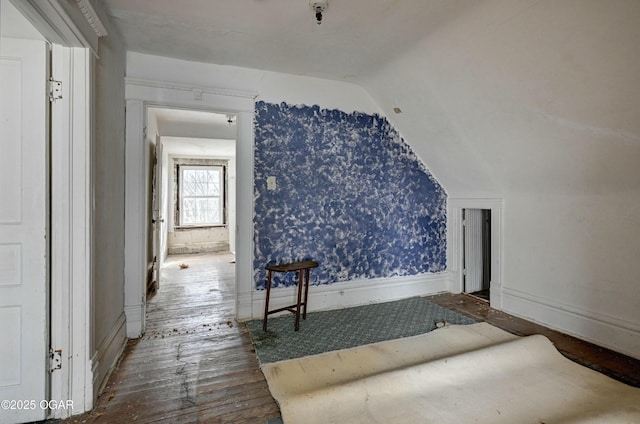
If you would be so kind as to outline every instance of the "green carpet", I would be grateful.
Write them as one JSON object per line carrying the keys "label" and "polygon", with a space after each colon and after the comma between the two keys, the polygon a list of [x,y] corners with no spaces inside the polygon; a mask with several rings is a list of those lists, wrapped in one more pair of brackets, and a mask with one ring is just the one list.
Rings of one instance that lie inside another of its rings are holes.
{"label": "green carpet", "polygon": [[294,331],[295,316],[291,314],[269,318],[267,332],[262,331],[262,319],[247,322],[247,326],[259,360],[261,364],[302,357],[315,354],[426,333],[435,329],[437,322],[445,322],[449,324],[473,324],[475,320],[442,307],[420,297],[414,297],[403,300],[335,310],[309,313],[306,320],[301,319],[299,332]]}

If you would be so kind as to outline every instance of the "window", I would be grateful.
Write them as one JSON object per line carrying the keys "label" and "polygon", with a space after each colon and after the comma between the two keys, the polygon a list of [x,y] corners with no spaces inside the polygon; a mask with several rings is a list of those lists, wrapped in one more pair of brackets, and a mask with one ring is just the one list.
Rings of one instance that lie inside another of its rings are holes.
{"label": "window", "polygon": [[179,170],[179,225],[184,226],[201,226],[224,225],[224,166],[190,166],[180,165]]}

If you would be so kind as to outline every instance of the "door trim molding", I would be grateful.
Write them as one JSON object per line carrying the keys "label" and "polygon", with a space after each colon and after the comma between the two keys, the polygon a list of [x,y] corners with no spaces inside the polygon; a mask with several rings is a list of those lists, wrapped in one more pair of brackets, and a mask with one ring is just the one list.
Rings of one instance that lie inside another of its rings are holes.
{"label": "door trim molding", "polygon": [[463,267],[464,254],[463,246],[462,209],[489,209],[491,213],[491,274],[490,303],[492,308],[502,310],[502,291],[503,259],[502,248],[503,244],[502,233],[502,210],[503,200],[499,198],[449,198],[447,202],[448,212],[447,216],[448,238],[448,256],[447,261],[449,270],[453,274],[452,292],[460,293],[464,290]]}
{"label": "door trim molding", "polygon": [[49,42],[56,43],[68,47],[79,47],[88,48],[97,56],[98,48],[98,36],[84,16],[79,4],[75,1],[71,2],[66,2],[59,0],[50,0],[46,1],[36,0],[10,0],[15,7],[28,19]]}
{"label": "door trim molding", "polygon": [[73,410],[61,409],[52,411],[52,418],[65,418],[91,409],[93,405],[91,350],[91,312],[92,308],[91,285],[91,233],[92,223],[90,206],[91,192],[90,150],[91,140],[91,115],[90,88],[92,55],[87,49],[62,47],[54,44],[52,49],[53,59],[52,77],[63,81],[63,98],[52,105],[52,140],[51,149],[52,159],[51,204],[52,247],[51,258],[51,346],[55,349],[62,349],[62,368],[51,374],[51,399],[60,401],[73,400]]}
{"label": "door trim molding", "polygon": [[90,410],[93,406],[93,395],[91,355],[92,303],[91,283],[92,269],[91,238],[92,231],[91,190],[92,98],[93,62],[98,43],[84,37],[76,22],[67,12],[67,8],[58,0],[43,2],[34,0],[20,1],[11,0],[13,4],[49,42],[58,44],[54,49],[62,60],[59,67],[54,67],[55,77],[63,80],[64,99],[52,116],[52,130],[57,133],[58,141],[56,145],[52,134],[52,153],[64,162],[52,161],[51,170],[53,177],[51,183],[51,243],[55,248],[50,257],[52,270],[51,281],[51,345],[63,349],[62,368],[51,375],[48,392],[51,400],[73,400],[73,409],[57,409],[50,412],[50,418],[61,419]]}
{"label": "door trim molding", "polygon": [[253,119],[255,94],[210,87],[190,86],[168,82],[125,78],[126,117],[125,166],[125,309],[127,315],[127,337],[138,338],[145,332],[147,250],[147,242],[150,223],[146,223],[146,213],[151,197],[146,183],[149,172],[149,149],[145,147],[144,128],[146,124],[146,113],[149,106],[187,109],[233,113],[237,113],[236,156],[236,226],[236,316],[242,316],[246,310],[251,310],[251,300],[253,296],[252,258],[253,216]]}

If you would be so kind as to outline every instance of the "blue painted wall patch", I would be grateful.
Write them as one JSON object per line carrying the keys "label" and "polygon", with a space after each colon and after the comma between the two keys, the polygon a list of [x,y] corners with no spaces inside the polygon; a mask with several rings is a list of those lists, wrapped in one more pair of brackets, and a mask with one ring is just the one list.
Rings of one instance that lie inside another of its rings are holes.
{"label": "blue painted wall patch", "polygon": [[[318,261],[321,265],[312,271],[312,284],[329,284],[338,281],[434,273],[446,270],[446,194],[444,190],[393,127],[384,117],[355,112],[350,114],[337,110],[321,109],[317,106],[297,106],[256,102],[255,109],[254,195],[255,199],[254,232],[254,278],[257,289],[265,289],[265,264],[311,259]],[[272,287],[294,285],[294,276],[276,275]],[[267,187],[268,177],[276,186]]]}

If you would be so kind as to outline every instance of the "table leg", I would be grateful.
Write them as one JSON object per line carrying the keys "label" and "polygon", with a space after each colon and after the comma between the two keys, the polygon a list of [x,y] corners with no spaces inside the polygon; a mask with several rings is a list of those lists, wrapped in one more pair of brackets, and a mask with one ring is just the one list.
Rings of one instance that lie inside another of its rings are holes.
{"label": "table leg", "polygon": [[308,299],[309,283],[310,273],[310,269],[306,267],[305,272],[305,291],[304,302],[303,319],[307,320],[306,319],[307,311]]}
{"label": "table leg", "polygon": [[295,331],[299,331],[300,315],[300,311],[302,298],[303,282],[303,271],[301,268],[298,272],[298,290],[297,305],[296,312]]}
{"label": "table leg", "polygon": [[269,307],[269,303],[270,293],[271,283],[272,279],[271,270],[268,270],[267,279],[266,295],[265,306],[265,310],[263,322],[263,331],[267,332],[267,322]]}

